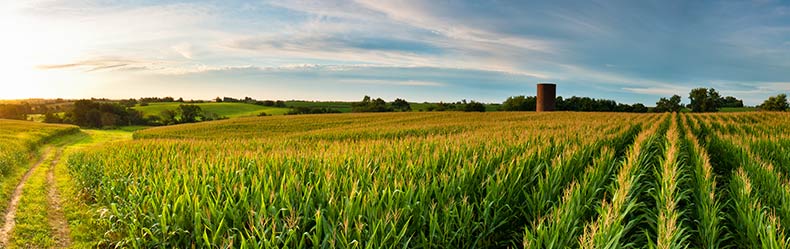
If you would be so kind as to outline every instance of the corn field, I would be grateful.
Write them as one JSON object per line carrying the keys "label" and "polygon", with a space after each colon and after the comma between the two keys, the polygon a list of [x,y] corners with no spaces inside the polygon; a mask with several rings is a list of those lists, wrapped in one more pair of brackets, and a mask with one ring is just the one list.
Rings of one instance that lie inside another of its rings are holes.
{"label": "corn field", "polygon": [[46,142],[50,139],[67,134],[79,132],[78,128],[74,126],[59,125],[41,124],[22,121],[0,119],[0,176],[3,176],[20,165],[29,163],[30,153],[34,152],[34,149]]}
{"label": "corn field", "polygon": [[99,211],[100,229],[107,230],[99,246],[149,248],[469,248],[609,248],[632,247],[671,248],[787,248],[790,223],[790,186],[786,183],[790,168],[790,114],[756,112],[729,114],[522,113],[410,113],[315,115],[250,118],[148,129],[134,133],[134,140],[84,150],[69,157],[67,166],[86,197]]}

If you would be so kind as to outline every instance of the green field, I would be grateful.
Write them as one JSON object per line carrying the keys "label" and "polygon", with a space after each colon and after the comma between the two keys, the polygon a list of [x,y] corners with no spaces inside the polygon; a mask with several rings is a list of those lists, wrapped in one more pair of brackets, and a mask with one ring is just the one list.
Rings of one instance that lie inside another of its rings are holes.
{"label": "green field", "polygon": [[[198,105],[205,111],[218,114],[218,115],[231,118],[252,116],[256,116],[262,112],[272,115],[281,115],[287,113],[289,109],[285,108],[270,107],[243,103],[196,103],[193,105]],[[169,110],[176,110],[178,106],[186,103],[172,102],[168,102],[164,103],[151,103],[147,106],[136,106],[134,109],[142,112],[146,116],[158,116],[162,111]]]}
{"label": "green field", "polygon": [[[58,126],[47,128],[28,122],[5,123],[4,144],[35,141],[45,146],[41,156],[44,163],[33,171],[25,186],[16,217],[17,225],[7,245],[22,247],[48,247],[62,245],[58,230],[41,221],[52,215],[46,207],[52,202],[40,196],[55,185],[61,194],[63,213],[58,216],[69,221],[71,244],[78,247],[185,248],[504,248],[618,248],[622,247],[713,248],[729,245],[739,248],[787,248],[790,220],[790,177],[790,113],[757,112],[700,114],[556,113],[512,112],[473,113],[453,112],[413,112],[252,117],[154,128],[135,131],[86,131],[72,136],[74,127]],[[29,158],[7,157],[11,168],[22,167]],[[10,171],[7,182],[21,181],[20,171]],[[54,174],[55,183],[45,179],[47,167]]]}

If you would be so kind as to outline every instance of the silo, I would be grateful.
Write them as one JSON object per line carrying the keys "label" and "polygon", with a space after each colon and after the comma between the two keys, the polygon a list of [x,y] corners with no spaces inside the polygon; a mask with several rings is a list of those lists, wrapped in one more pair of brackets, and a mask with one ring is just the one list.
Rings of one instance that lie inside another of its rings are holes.
{"label": "silo", "polygon": [[537,86],[537,99],[536,112],[550,111],[555,111],[556,88],[556,84],[550,83],[538,83]]}

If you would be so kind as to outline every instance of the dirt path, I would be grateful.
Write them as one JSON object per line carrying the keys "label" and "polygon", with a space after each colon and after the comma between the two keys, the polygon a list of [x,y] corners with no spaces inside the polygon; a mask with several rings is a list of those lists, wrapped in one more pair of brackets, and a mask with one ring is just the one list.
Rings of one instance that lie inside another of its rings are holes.
{"label": "dirt path", "polygon": [[28,170],[24,175],[16,187],[11,197],[10,201],[8,205],[3,227],[0,230],[0,244],[4,247],[9,243],[10,233],[13,229],[15,225],[16,211],[21,197],[23,192],[24,185],[30,177],[33,172],[41,165],[51,152],[51,148],[47,148],[42,154],[38,161],[31,167]]}
{"label": "dirt path", "polygon": [[48,197],[49,210],[48,214],[50,226],[52,228],[53,238],[55,241],[56,248],[67,248],[71,245],[69,227],[63,210],[61,204],[61,200],[56,186],[55,169],[60,160],[61,155],[63,151],[60,149],[51,163],[47,175]]}

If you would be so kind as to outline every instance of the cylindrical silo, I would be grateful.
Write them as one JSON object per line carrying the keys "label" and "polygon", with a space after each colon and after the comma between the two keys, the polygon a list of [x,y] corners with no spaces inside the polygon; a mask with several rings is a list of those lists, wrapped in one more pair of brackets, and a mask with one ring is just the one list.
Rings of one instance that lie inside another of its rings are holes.
{"label": "cylindrical silo", "polygon": [[537,112],[548,111],[555,111],[556,88],[556,84],[550,83],[538,83],[537,86],[537,101],[536,110]]}

